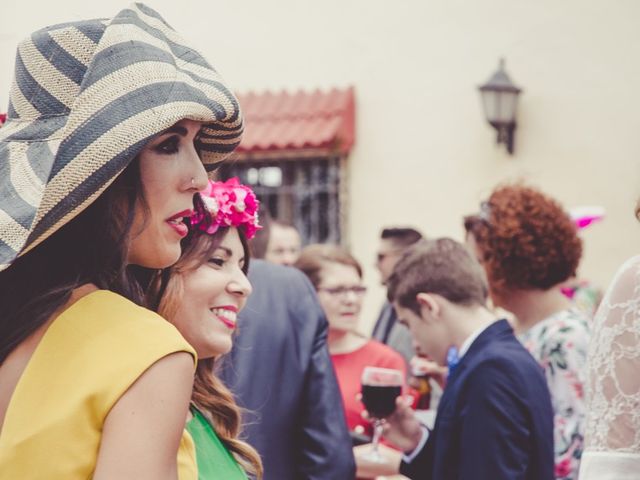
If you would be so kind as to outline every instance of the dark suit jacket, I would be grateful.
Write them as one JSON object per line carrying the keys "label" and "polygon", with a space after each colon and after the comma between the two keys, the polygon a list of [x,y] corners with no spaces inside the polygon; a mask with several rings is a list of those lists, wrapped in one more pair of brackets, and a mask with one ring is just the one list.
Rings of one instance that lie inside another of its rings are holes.
{"label": "dark suit jacket", "polygon": [[247,439],[261,454],[265,469],[264,480],[338,480],[354,478],[355,466],[340,393],[326,343],[327,323],[312,286],[305,275],[292,267],[284,267],[253,259],[248,274],[254,290],[240,315],[238,332],[232,352],[222,360],[221,377],[235,394],[240,405],[250,411],[244,416],[248,422],[245,428]]}
{"label": "dark suit jacket", "polygon": [[382,308],[373,330],[372,337],[373,338],[387,345],[402,355],[408,365],[415,354],[412,337],[408,328],[397,321],[397,315],[394,308],[389,302],[385,302]]}
{"label": "dark suit jacket", "polygon": [[489,327],[474,341],[450,377],[440,402],[435,425],[424,448],[410,464],[401,464],[401,473],[412,479],[455,480],[550,480],[554,479],[553,415],[549,393],[541,367],[516,339],[507,320],[500,320]]}

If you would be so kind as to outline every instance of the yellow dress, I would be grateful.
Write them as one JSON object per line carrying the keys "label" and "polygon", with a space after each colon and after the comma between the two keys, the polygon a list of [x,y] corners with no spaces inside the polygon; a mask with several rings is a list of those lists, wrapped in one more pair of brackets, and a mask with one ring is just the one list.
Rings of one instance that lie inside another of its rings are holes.
{"label": "yellow dress", "polygon": [[[185,351],[195,356],[195,352],[174,327],[159,316],[110,291],[98,290],[84,296],[57,317],[47,330],[37,346],[14,391],[7,409],[0,437],[0,480],[86,480],[92,477],[99,449],[102,427],[108,413],[120,397],[148,367],[161,358],[174,352]],[[193,441],[185,429],[178,454],[179,480],[196,480],[197,476]]]}

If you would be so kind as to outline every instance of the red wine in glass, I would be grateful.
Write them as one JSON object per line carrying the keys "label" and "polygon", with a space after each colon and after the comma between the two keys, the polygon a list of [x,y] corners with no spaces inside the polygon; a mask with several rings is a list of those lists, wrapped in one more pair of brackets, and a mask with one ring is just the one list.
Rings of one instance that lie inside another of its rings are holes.
{"label": "red wine in glass", "polygon": [[374,448],[365,457],[370,461],[379,463],[383,463],[387,460],[378,452],[378,447],[383,425],[384,418],[390,416],[394,411],[396,407],[396,398],[401,394],[404,381],[404,376],[402,372],[398,370],[367,366],[363,371],[361,380],[362,388],[362,402],[370,415],[374,421],[374,434],[372,442]]}
{"label": "red wine in glass", "polygon": [[362,384],[362,402],[371,417],[382,419],[392,414],[396,407],[395,405],[396,399],[401,393],[402,389],[402,385],[366,385]]}

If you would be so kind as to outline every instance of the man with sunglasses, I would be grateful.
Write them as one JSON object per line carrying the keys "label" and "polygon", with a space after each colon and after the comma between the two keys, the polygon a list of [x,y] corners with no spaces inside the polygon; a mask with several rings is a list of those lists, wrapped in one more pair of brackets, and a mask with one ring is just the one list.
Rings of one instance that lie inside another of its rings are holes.
{"label": "man with sunglasses", "polygon": [[[389,227],[382,230],[377,253],[376,267],[380,273],[382,285],[386,285],[389,278],[395,266],[407,249],[423,238],[422,234],[413,228],[403,227]],[[415,354],[410,333],[406,327],[397,322],[397,315],[393,307],[389,302],[385,301],[375,325],[372,336],[375,339],[387,345],[402,355],[408,364]]]}

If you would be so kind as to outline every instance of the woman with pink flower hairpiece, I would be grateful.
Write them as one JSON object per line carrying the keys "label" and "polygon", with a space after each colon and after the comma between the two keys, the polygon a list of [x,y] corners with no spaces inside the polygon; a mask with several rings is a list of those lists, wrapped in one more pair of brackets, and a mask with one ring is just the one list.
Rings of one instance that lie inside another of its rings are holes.
{"label": "woman with pink flower hairpiece", "polygon": [[248,472],[261,478],[262,466],[257,451],[237,437],[241,428],[240,411],[231,393],[214,374],[214,360],[231,349],[238,315],[252,289],[246,275],[249,264],[248,239],[252,238],[260,227],[257,220],[258,200],[250,189],[233,178],[225,182],[209,181],[207,187],[194,197],[195,213],[190,219],[191,226],[189,234],[182,241],[182,255],[176,264],[164,270],[152,283],[149,290],[149,303],[166,319],[175,326],[197,353],[198,362],[187,423],[187,429],[195,443],[199,480],[223,478],[227,480],[246,480]]}

